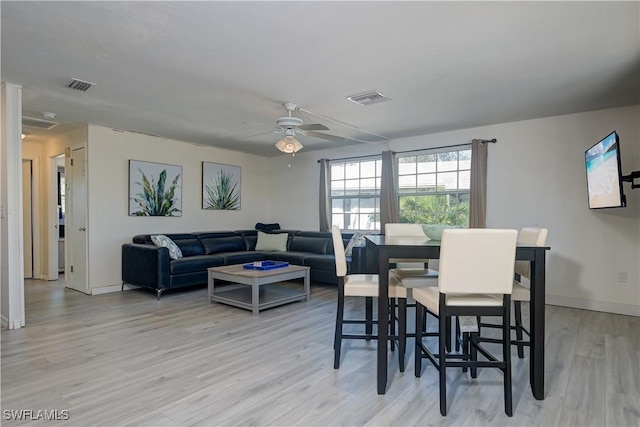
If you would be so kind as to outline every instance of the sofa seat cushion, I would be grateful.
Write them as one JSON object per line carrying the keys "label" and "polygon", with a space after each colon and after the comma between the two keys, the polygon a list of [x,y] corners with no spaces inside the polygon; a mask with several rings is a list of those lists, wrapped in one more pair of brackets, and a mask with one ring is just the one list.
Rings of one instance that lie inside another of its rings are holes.
{"label": "sofa seat cushion", "polygon": [[266,260],[283,261],[288,262],[292,264],[304,266],[304,261],[307,257],[315,255],[311,253],[301,252],[278,251],[274,252],[270,252],[266,253]]}
{"label": "sofa seat cushion", "polygon": [[220,257],[208,255],[197,255],[199,256],[184,257],[170,262],[170,274],[174,275],[205,271],[207,268],[212,267],[220,266],[224,265],[224,260]]}
{"label": "sofa seat cushion", "polygon": [[232,252],[218,253],[215,256],[223,259],[226,266],[227,265],[249,263],[255,261],[262,261],[267,259],[267,255],[263,252],[247,251],[240,251],[236,252]]}

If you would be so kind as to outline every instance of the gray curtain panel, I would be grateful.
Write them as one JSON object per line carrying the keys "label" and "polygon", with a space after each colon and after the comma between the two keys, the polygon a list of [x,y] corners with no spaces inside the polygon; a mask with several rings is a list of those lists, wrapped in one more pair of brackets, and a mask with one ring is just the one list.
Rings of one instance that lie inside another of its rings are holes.
{"label": "gray curtain panel", "polygon": [[329,199],[330,183],[330,163],[328,159],[320,159],[320,176],[319,199],[319,230],[325,232],[330,231],[330,203]]}
{"label": "gray curtain panel", "polygon": [[472,147],[470,189],[469,226],[469,228],[486,228],[486,210],[487,166],[488,148],[487,144],[478,139],[472,140]]}
{"label": "gray curtain panel", "polygon": [[381,233],[384,233],[385,223],[398,223],[398,204],[396,171],[397,165],[395,152],[389,151],[382,151],[382,157],[381,180],[380,207],[380,221]]}

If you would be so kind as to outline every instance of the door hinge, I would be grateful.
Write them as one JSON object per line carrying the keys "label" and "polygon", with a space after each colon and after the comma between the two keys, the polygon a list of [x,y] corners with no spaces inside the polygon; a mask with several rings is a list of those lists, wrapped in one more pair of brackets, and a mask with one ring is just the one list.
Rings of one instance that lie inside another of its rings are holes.
{"label": "door hinge", "polygon": [[70,165],[73,166],[73,159],[70,159]]}
{"label": "door hinge", "polygon": [[73,273],[74,269],[73,265],[71,265],[70,268],[70,272]]}
{"label": "door hinge", "polygon": [[71,151],[70,147],[66,147],[65,150],[65,155],[66,157],[70,157],[71,153]]}

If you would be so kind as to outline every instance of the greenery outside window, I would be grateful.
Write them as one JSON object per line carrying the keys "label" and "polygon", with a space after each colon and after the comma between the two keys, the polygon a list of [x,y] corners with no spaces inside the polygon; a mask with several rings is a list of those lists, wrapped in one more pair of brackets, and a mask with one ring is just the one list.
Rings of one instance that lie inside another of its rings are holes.
{"label": "greenery outside window", "polygon": [[379,220],[380,204],[381,166],[381,157],[371,157],[353,160],[331,162],[330,169],[330,177],[331,187],[330,191],[331,211],[331,225],[338,225],[341,229],[352,230],[380,230]]}
{"label": "greenery outside window", "polygon": [[448,148],[443,150],[433,151],[427,150],[409,155],[398,154],[398,186],[399,208],[399,222],[429,224],[445,224],[463,227],[468,227],[469,221],[470,176],[471,158],[471,146],[465,146],[454,149]]}

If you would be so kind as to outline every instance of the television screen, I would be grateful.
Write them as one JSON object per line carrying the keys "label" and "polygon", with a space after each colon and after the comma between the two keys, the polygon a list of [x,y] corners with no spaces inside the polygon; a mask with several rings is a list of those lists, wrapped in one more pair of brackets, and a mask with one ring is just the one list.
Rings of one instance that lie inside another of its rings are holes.
{"label": "television screen", "polygon": [[614,131],[603,139],[585,151],[585,155],[587,182],[589,209],[623,207],[626,205],[623,192],[619,140],[617,133]]}

